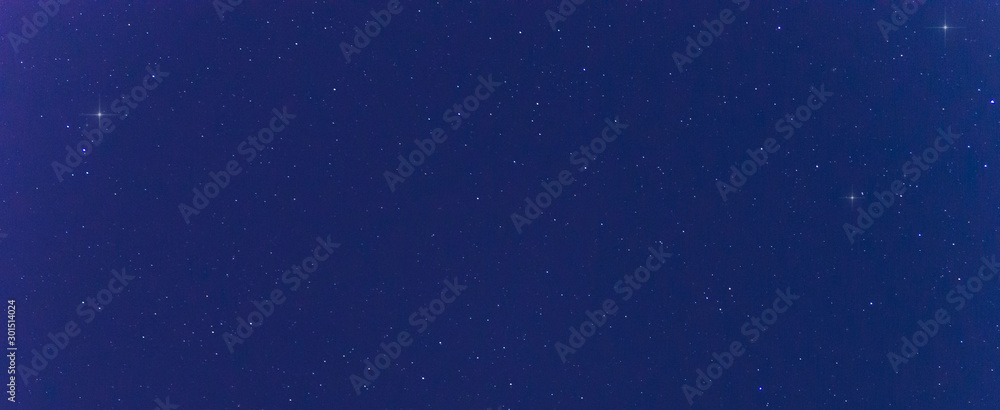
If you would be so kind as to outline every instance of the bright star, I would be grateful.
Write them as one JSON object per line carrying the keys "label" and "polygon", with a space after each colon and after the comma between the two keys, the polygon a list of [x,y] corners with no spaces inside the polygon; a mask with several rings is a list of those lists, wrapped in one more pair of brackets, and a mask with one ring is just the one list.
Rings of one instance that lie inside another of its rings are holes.
{"label": "bright star", "polygon": [[949,29],[960,29],[965,27],[948,26],[947,21],[947,14],[945,14],[944,21],[943,25],[939,27],[927,27],[925,28],[932,29],[939,29],[943,31],[945,45],[947,44],[946,39],[947,41],[947,33]]}
{"label": "bright star", "polygon": [[850,196],[842,197],[848,199],[851,201],[851,205],[853,206],[855,200],[863,198],[863,196],[859,197],[854,195],[853,189],[853,185],[851,188],[851,192]]}
{"label": "bright star", "polygon": [[98,126],[100,126],[100,121],[104,114],[102,111],[102,104],[100,98],[99,99],[99,108],[96,114],[82,114],[80,115],[92,116],[96,116],[98,119]]}

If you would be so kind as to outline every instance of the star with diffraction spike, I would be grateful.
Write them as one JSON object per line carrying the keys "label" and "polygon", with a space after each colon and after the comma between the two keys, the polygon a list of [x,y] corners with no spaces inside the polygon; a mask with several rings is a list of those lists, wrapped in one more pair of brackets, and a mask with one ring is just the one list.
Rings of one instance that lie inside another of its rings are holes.
{"label": "star with diffraction spike", "polygon": [[931,29],[939,29],[943,31],[944,37],[945,47],[947,44],[947,36],[948,30],[960,29],[964,29],[966,27],[949,26],[947,22],[947,14],[945,14],[944,22],[942,26],[936,27],[925,27]]}
{"label": "star with diffraction spike", "polygon": [[81,114],[79,115],[92,116],[96,116],[98,120],[98,125],[100,128],[100,122],[101,118],[105,115],[102,111],[102,108],[101,101],[99,98],[99,106],[98,110],[96,114]]}
{"label": "star with diffraction spike", "polygon": [[857,199],[860,199],[864,197],[862,196],[858,197],[854,195],[853,189],[853,185],[852,187],[850,196],[843,197],[841,198],[849,199],[853,208],[854,201]]}

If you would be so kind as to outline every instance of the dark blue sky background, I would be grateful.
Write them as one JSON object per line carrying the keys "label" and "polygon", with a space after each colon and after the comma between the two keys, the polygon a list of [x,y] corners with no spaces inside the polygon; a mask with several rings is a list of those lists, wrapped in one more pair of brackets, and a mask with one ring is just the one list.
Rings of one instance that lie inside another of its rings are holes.
{"label": "dark blue sky background", "polygon": [[[895,2],[796,1],[769,3],[751,0],[745,12],[732,2],[583,2],[553,30],[544,14],[559,2],[401,2],[402,9],[348,64],[339,48],[387,2],[244,2],[219,18],[210,0],[150,3],[69,1],[15,51],[9,39],[41,6],[30,2],[5,2],[0,11],[0,242],[0,299],[16,301],[16,364],[30,370],[32,357],[72,320],[81,330],[42,370],[17,374],[16,403],[4,400],[2,409],[148,409],[165,399],[182,409],[516,409],[811,408],[990,409],[999,407],[1000,280],[989,280],[960,311],[947,295],[1000,250],[998,191],[1000,100],[1000,2],[930,1],[884,39],[877,22],[890,19]],[[96,125],[99,108],[116,126],[61,183],[52,167]],[[565,169],[575,181],[520,234],[510,218]],[[178,208],[232,159],[243,170],[187,224]],[[608,298],[620,309],[563,363],[555,347]],[[897,373],[887,357],[941,308],[952,318]],[[728,7],[736,19],[680,73],[672,55]],[[909,187],[866,232],[849,241],[843,229],[898,178]],[[438,127],[449,137],[392,192],[383,177]],[[781,145],[746,183],[724,201],[716,185],[772,137]],[[224,339],[275,288],[287,299],[231,354]],[[735,340],[747,350],[690,405],[683,391]],[[403,330],[414,340],[358,395],[350,382]],[[912,184],[901,169],[949,127],[962,136]],[[340,246],[293,292],[281,277],[328,236]],[[740,328],[772,305],[778,288],[801,296],[753,344]],[[789,140],[774,125],[808,100],[811,86],[834,93]],[[615,284],[636,270],[661,243],[673,255],[626,301]],[[447,279],[468,286],[421,334],[408,318],[440,295]],[[295,116],[252,162],[237,148],[282,109]],[[572,153],[601,135],[606,117],[628,125],[583,171],[571,163]],[[454,131],[441,116],[474,92],[482,75],[501,83]],[[76,309],[106,287],[114,269],[136,277],[87,323]],[[122,119],[110,105],[139,85],[156,64],[169,75]]]}

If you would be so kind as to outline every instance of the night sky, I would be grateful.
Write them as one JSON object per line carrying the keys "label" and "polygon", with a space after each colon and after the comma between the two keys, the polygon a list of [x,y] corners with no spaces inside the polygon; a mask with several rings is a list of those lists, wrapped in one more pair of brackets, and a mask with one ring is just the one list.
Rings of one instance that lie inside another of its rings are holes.
{"label": "night sky", "polygon": [[1000,109],[1000,1],[792,1],[618,2],[575,0],[527,2],[295,1],[210,0],[159,2],[7,1],[0,8],[0,292],[7,314],[5,409],[1000,409],[1000,213]]}

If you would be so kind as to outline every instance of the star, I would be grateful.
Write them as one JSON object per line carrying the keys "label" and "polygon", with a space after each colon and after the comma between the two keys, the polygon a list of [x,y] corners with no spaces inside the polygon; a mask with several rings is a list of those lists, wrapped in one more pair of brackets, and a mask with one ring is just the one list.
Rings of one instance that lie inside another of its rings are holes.
{"label": "star", "polygon": [[99,99],[99,108],[96,114],[81,114],[79,115],[92,116],[96,116],[98,120],[98,126],[100,126],[100,121],[104,114],[102,111],[102,106],[100,98]]}
{"label": "star", "polygon": [[946,46],[947,34],[948,30],[961,29],[965,28],[966,27],[949,26],[947,22],[947,14],[945,14],[944,21],[943,25],[939,27],[927,27],[925,28],[932,29],[939,29],[943,31],[945,44]]}
{"label": "star", "polygon": [[856,199],[860,199],[863,198],[863,195],[859,197],[855,196],[853,190],[853,185],[851,188],[851,192],[850,196],[842,197],[848,199],[851,201],[851,205],[853,206]]}

